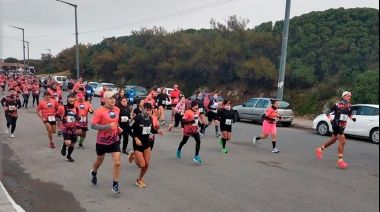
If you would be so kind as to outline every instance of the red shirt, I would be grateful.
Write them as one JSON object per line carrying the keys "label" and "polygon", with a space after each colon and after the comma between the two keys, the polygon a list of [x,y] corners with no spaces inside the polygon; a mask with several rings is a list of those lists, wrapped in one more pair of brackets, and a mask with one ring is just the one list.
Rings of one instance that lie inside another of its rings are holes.
{"label": "red shirt", "polygon": [[85,101],[81,102],[78,101],[78,99],[75,103],[75,107],[79,108],[78,109],[78,115],[80,119],[77,123],[77,126],[84,127],[88,127],[88,116],[89,110],[93,111],[92,105]]}
{"label": "red shirt", "polygon": [[[91,123],[94,124],[105,125],[113,123],[118,124],[119,117],[120,113],[120,109],[119,108],[115,106],[111,109],[105,108],[107,107],[102,106],[96,110]],[[105,130],[99,130],[97,136],[96,143],[104,145],[110,145],[120,140],[119,137],[117,128],[113,128],[115,129]]]}
{"label": "red shirt", "polygon": [[170,94],[171,100],[171,104],[175,105],[179,102],[180,98],[180,90],[174,90],[176,89],[172,90]]}
{"label": "red shirt", "polygon": [[39,103],[36,109],[37,111],[41,111],[42,112],[42,116],[44,119],[48,119],[49,116],[54,116],[54,118],[56,114],[56,110],[58,109],[58,103],[53,99],[49,99],[51,100],[47,101],[44,99],[42,99]]}

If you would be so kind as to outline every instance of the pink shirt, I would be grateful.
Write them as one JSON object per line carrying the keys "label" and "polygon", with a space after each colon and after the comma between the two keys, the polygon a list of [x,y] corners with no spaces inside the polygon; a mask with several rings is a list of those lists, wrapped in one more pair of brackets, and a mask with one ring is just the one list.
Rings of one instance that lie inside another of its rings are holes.
{"label": "pink shirt", "polygon": [[[104,107],[101,107],[96,110],[91,123],[93,124],[104,125],[115,123],[117,126],[118,122],[120,113],[120,109],[114,105],[113,109],[109,109],[103,106]],[[119,141],[118,129],[116,127],[115,129],[105,130],[99,130],[97,136],[96,143],[99,144],[106,145],[110,145],[114,143],[115,142]]]}

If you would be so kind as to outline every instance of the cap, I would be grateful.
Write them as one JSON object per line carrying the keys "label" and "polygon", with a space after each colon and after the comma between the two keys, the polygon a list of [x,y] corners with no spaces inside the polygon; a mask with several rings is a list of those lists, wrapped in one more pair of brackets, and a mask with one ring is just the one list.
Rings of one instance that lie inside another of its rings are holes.
{"label": "cap", "polygon": [[77,97],[78,98],[84,98],[84,96],[83,92],[78,92]]}
{"label": "cap", "polygon": [[191,102],[191,107],[195,107],[193,106],[198,105],[198,102],[194,100]]}
{"label": "cap", "polygon": [[342,98],[350,92],[348,91],[344,91],[342,94]]}
{"label": "cap", "polygon": [[115,97],[114,93],[111,91],[106,91],[103,96],[103,98],[110,98]]}

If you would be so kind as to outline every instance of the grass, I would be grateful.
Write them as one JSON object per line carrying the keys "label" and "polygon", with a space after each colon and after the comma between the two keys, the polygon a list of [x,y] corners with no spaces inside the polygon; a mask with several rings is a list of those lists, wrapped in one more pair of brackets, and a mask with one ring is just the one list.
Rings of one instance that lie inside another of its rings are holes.
{"label": "grass", "polygon": [[51,76],[67,76],[68,79],[69,77],[70,79],[71,75],[69,70],[66,71],[53,73],[44,74],[40,73],[42,74],[38,74],[36,75],[42,77]]}

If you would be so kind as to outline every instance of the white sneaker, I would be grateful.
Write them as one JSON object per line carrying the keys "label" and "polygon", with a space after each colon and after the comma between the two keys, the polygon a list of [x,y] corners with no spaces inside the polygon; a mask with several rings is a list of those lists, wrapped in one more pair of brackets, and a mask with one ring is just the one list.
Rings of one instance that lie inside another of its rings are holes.
{"label": "white sneaker", "polygon": [[6,135],[7,134],[9,133],[9,129],[7,127],[5,130]]}
{"label": "white sneaker", "polygon": [[11,138],[15,138],[15,135],[13,134],[11,134]]}
{"label": "white sneaker", "polygon": [[272,148],[272,153],[278,153],[280,151],[276,148],[274,148],[273,150]]}
{"label": "white sneaker", "polygon": [[257,139],[255,135],[253,138],[253,141],[252,141],[254,145],[257,145]]}

